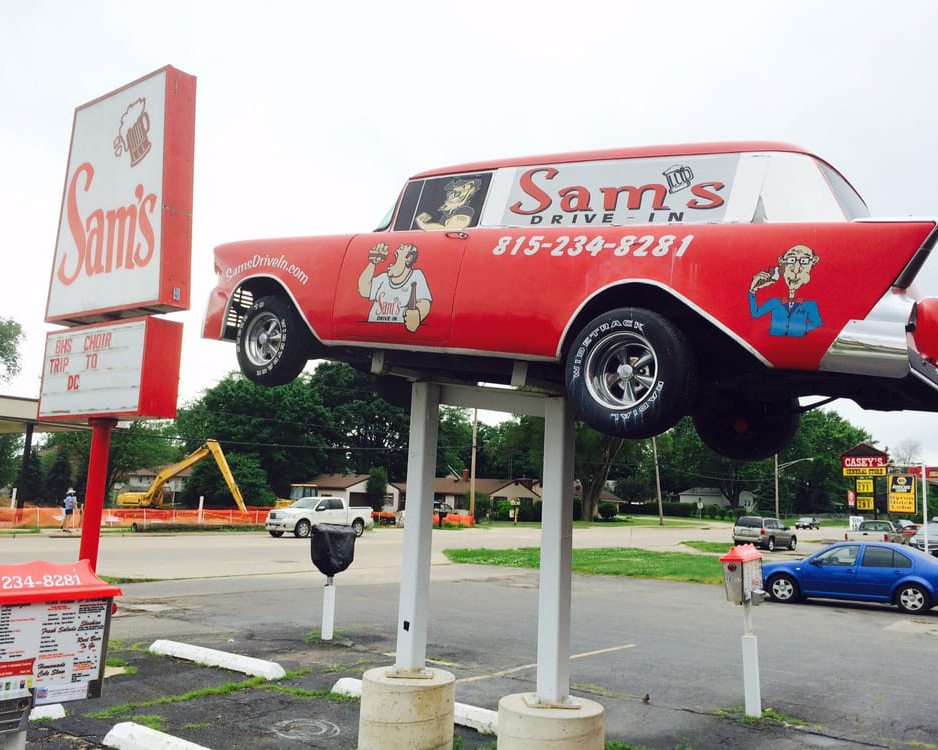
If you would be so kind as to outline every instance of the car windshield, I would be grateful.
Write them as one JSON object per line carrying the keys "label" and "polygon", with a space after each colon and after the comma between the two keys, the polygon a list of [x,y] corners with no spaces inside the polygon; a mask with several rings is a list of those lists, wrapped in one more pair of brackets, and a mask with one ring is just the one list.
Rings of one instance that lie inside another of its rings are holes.
{"label": "car windshield", "polygon": [[310,509],[314,508],[319,501],[319,498],[313,497],[305,497],[307,498],[302,498],[293,503],[290,507],[294,508],[305,509]]}

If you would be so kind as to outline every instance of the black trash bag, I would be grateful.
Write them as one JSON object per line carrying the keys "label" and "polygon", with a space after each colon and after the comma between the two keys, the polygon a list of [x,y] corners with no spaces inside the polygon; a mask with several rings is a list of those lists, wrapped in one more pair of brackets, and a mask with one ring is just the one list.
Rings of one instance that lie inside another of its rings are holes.
{"label": "black trash bag", "polygon": [[356,535],[354,530],[350,527],[331,524],[317,524],[312,527],[311,538],[311,559],[320,572],[327,576],[332,576],[347,569],[353,560]]}

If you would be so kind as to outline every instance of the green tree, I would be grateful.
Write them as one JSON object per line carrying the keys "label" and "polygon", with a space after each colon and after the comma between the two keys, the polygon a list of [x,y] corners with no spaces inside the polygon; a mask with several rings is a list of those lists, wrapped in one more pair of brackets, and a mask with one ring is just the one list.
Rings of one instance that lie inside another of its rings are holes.
{"label": "green tree", "polygon": [[0,318],[0,381],[8,382],[19,373],[20,369],[19,353],[24,337],[21,325],[12,319],[6,318]]}
{"label": "green tree", "polygon": [[0,486],[8,486],[13,485],[21,467],[23,448],[23,440],[19,434],[0,434]]}
{"label": "green tree", "polygon": [[405,411],[386,402],[376,393],[372,377],[345,364],[332,362],[322,362],[309,379],[309,388],[316,393],[327,413],[325,437],[330,448],[328,471],[364,474],[372,467],[379,464],[385,467],[390,481],[400,481],[406,477],[407,456],[409,433],[409,417]]}
{"label": "green tree", "polygon": [[[194,467],[179,500],[186,507],[197,507],[200,496],[205,498],[205,506],[236,507],[229,487],[214,460],[206,459]],[[257,456],[249,453],[231,453],[226,459],[246,505],[263,506],[273,506],[276,498],[269,484],[267,475]]]}
{"label": "green tree", "polygon": [[[115,483],[124,480],[132,470],[144,468],[151,468],[170,463],[178,457],[178,447],[173,443],[174,427],[171,422],[149,421],[135,421],[126,429],[114,429],[111,434],[108,464],[105,479],[105,498],[109,497]],[[65,451],[75,469],[75,480],[73,485],[82,499],[86,488],[91,439],[91,431],[54,432],[46,442],[49,447]]]}
{"label": "green tree", "polygon": [[575,473],[581,484],[581,520],[591,521],[597,513],[601,493],[604,488],[612,465],[623,451],[628,441],[601,433],[582,423],[577,424],[576,435]]}
{"label": "green tree", "polygon": [[438,442],[436,476],[446,476],[451,470],[460,476],[463,469],[471,466],[472,424],[465,409],[441,405],[438,432]]}
{"label": "green tree", "polygon": [[369,476],[366,486],[366,493],[369,503],[374,511],[382,511],[384,506],[388,480],[387,470],[382,467],[372,467],[369,471]]}
{"label": "green tree", "polygon": [[180,436],[186,440],[186,451],[193,451],[208,438],[218,439],[229,461],[235,456],[252,456],[263,469],[269,491],[278,497],[288,497],[290,484],[305,480],[317,474],[334,470],[329,460],[329,447],[333,438],[331,421],[321,398],[304,377],[286,385],[270,388],[255,384],[239,375],[232,374],[204,392],[201,398],[179,410],[176,423]]}
{"label": "green tree", "polygon": [[68,451],[63,448],[59,448],[52,453],[53,459],[44,474],[44,494],[47,500],[60,500],[64,498],[68,489],[74,487],[74,480],[72,464]]}

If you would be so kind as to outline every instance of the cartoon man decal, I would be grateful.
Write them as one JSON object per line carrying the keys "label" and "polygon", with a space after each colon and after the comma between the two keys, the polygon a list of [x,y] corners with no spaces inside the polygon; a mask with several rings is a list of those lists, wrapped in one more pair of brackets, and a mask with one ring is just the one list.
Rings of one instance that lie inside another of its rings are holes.
{"label": "cartoon man decal", "polygon": [[358,282],[358,291],[361,296],[374,302],[367,321],[386,323],[403,323],[407,331],[414,332],[429,313],[432,301],[432,297],[425,276],[421,270],[413,268],[418,256],[417,246],[410,243],[401,243],[394,254],[393,260],[384,272],[375,275],[377,265],[387,259],[390,246],[386,243],[379,243],[369,250],[369,261],[360,275]]}
{"label": "cartoon man decal", "polygon": [[[779,267],[756,273],[753,277],[749,291],[750,313],[755,319],[767,314],[771,314],[770,335],[802,337],[812,330],[823,325],[816,302],[796,295],[797,291],[810,281],[811,271],[819,261],[819,257],[807,245],[794,245],[779,258]],[[771,298],[762,305],[757,307],[755,292],[779,279],[779,270],[788,290],[788,296],[781,298]]]}
{"label": "cartoon man decal", "polygon": [[430,214],[426,212],[420,213],[415,220],[418,227],[423,230],[460,230],[471,225],[476,211],[468,205],[472,197],[481,189],[482,181],[477,178],[454,178],[447,183],[444,188],[445,196],[443,204],[439,208],[441,215],[440,222],[432,222]]}

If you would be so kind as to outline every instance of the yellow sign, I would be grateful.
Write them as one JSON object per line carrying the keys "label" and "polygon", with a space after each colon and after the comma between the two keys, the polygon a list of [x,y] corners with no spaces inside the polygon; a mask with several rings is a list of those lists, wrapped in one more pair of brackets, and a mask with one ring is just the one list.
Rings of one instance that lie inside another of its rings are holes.
{"label": "yellow sign", "polygon": [[889,475],[888,512],[905,513],[915,513],[915,478],[910,475]]}
{"label": "yellow sign", "polygon": [[846,476],[862,477],[877,476],[886,476],[887,470],[885,466],[881,467],[857,467],[843,468],[843,475]]}
{"label": "yellow sign", "polygon": [[870,494],[874,492],[874,479],[856,479],[856,489],[857,493]]}
{"label": "yellow sign", "polygon": [[874,497],[870,496],[858,496],[856,502],[857,510],[868,510],[872,511],[874,508]]}

